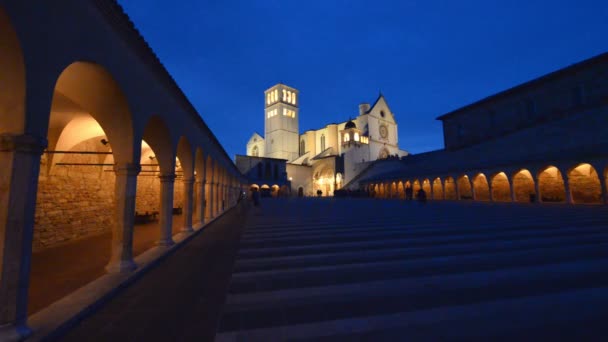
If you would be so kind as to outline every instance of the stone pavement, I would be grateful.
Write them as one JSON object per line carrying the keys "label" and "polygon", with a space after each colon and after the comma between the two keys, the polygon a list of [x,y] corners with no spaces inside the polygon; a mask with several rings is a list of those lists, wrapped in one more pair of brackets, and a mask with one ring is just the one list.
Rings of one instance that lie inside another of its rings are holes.
{"label": "stone pavement", "polygon": [[58,340],[75,341],[175,341],[183,340],[196,341],[211,341],[216,330],[222,304],[224,300],[240,237],[243,229],[247,211],[246,206],[237,206],[206,226],[203,231],[152,269],[140,279],[122,291],[91,316],[86,318],[64,336],[54,338]]}
{"label": "stone pavement", "polygon": [[[30,282],[28,308],[29,314],[33,314],[88,283],[105,274],[105,268],[110,258],[111,232],[100,235],[89,237],[37,252],[32,254],[32,265],[30,275]],[[133,251],[135,257],[155,246],[155,242],[159,239],[160,227],[158,222],[135,225]],[[179,233],[183,224],[183,217],[175,215],[173,219],[173,235]]]}
{"label": "stone pavement", "polygon": [[248,222],[242,239],[216,341],[341,340],[393,341],[398,340],[504,340],[574,339],[597,340],[608,335],[608,235],[608,208],[600,206],[530,205],[459,202],[430,202],[422,206],[415,202],[365,199],[293,199],[265,201]]}

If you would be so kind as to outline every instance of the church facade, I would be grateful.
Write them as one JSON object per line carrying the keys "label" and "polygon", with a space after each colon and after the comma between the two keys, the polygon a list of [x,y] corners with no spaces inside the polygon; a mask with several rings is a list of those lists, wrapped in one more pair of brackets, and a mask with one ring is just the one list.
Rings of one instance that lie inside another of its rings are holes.
{"label": "church facade", "polygon": [[[400,149],[398,145],[398,128],[394,113],[390,109],[384,96],[380,94],[372,106],[368,103],[360,103],[358,115],[353,119],[337,123],[331,123],[321,128],[299,132],[299,104],[300,98],[298,89],[282,84],[278,84],[265,91],[265,108],[264,112],[265,128],[264,136],[254,133],[247,143],[247,156],[268,158],[285,160],[287,177],[291,184],[291,194],[297,194],[301,196],[332,196],[334,191],[341,188],[367,167],[375,160],[407,156],[408,152]],[[252,187],[273,186],[269,184],[252,184]]]}

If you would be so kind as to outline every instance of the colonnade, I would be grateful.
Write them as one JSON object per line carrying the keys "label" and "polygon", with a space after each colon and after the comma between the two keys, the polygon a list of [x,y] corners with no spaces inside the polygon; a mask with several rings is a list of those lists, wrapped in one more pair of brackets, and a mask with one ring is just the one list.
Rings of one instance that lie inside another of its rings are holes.
{"label": "colonnade", "polygon": [[569,162],[555,163],[538,166],[531,165],[526,167],[511,166],[507,168],[479,170],[449,174],[433,174],[420,177],[408,177],[363,183],[363,187],[374,197],[381,198],[406,198],[407,188],[411,188],[414,199],[421,188],[425,191],[428,200],[465,200],[499,202],[528,202],[541,203],[558,202],[572,204],[608,204],[608,162],[604,160],[594,160],[587,162]]}
{"label": "colonnade", "polygon": [[[182,231],[190,234],[235,205],[245,180],[214,135],[119,7],[100,2],[36,3],[37,11],[22,1],[0,2],[0,136],[0,298],[0,340],[18,340],[28,335],[28,290],[30,286],[30,270],[34,249],[58,246],[89,236],[111,233],[110,255],[105,272],[128,273],[137,268],[134,257],[134,226],[137,218],[158,217],[157,246],[163,248],[173,245],[173,215],[178,209],[183,217]],[[83,43],[82,37],[92,37],[96,44]],[[75,255],[74,262],[88,262]]]}

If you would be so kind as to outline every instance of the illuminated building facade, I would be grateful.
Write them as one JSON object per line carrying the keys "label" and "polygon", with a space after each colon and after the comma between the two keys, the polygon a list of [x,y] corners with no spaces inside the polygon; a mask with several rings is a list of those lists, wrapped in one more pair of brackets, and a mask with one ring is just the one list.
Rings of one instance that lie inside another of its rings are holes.
{"label": "illuminated building facade", "polygon": [[279,83],[265,91],[265,138],[255,132],[247,143],[247,156],[287,159],[287,175],[291,182],[292,195],[316,196],[320,190],[321,196],[332,196],[335,189],[340,189],[376,159],[385,159],[391,156],[401,157],[407,155],[406,151],[400,150],[398,144],[398,129],[394,114],[390,109],[383,95],[379,96],[373,105],[365,103],[359,105],[359,111],[355,118],[344,122],[329,124],[319,129],[309,130],[299,134],[299,92],[294,88]]}

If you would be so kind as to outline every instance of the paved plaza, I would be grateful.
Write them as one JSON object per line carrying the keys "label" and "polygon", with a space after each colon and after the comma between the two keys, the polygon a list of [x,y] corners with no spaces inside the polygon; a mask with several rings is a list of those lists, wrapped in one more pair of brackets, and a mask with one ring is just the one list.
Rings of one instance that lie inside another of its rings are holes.
{"label": "paved plaza", "polygon": [[212,224],[198,236],[63,337],[67,341],[156,340],[211,340],[217,328],[216,341],[339,340],[504,340],[549,338],[594,340],[608,334],[604,321],[608,314],[608,208],[600,206],[535,205],[461,202],[430,202],[425,205],[395,200],[356,199],[263,199],[261,207],[239,207]]}

